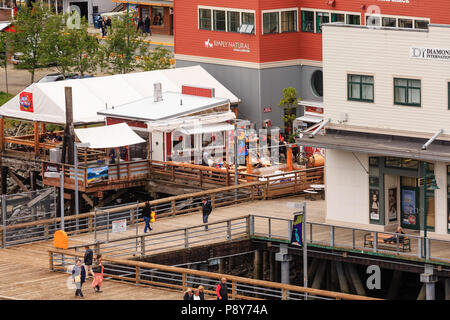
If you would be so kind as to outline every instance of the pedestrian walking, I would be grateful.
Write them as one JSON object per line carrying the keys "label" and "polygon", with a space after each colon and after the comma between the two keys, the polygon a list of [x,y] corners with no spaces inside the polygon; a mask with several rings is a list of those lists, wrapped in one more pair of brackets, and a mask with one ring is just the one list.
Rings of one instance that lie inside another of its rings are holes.
{"label": "pedestrian walking", "polygon": [[100,22],[101,24],[102,37],[105,37],[107,34],[106,27],[106,23],[104,19],[102,17]]}
{"label": "pedestrian walking", "polygon": [[221,281],[216,287],[217,300],[228,300],[228,290],[226,281],[227,281],[225,277],[223,277],[222,276]]}
{"label": "pedestrian walking", "polygon": [[150,16],[147,16],[144,21],[145,31],[145,32],[151,36],[152,35],[151,28],[151,21],[149,17]]}
{"label": "pedestrian walking", "polygon": [[85,281],[86,274],[85,267],[81,264],[81,260],[77,258],[76,265],[73,267],[72,272],[72,279],[76,286],[76,289],[75,296],[80,296],[78,297],[84,298],[84,296],[82,292],[82,286]]}
{"label": "pedestrian walking", "polygon": [[204,287],[200,285],[199,288],[198,286],[199,292],[200,300],[204,300]]}
{"label": "pedestrian walking", "polygon": [[91,250],[87,244],[85,247],[84,261],[84,265],[85,265],[87,270],[86,279],[87,281],[89,278],[89,273],[93,275],[91,276],[94,276],[94,274],[92,270],[93,258],[93,253],[92,248]]}
{"label": "pedestrian walking", "polygon": [[[203,223],[207,224],[208,222],[208,218],[211,212],[212,212],[212,209],[211,202],[204,197],[202,199],[202,207]],[[208,225],[205,225],[205,231],[209,230],[208,229]]]}
{"label": "pedestrian walking", "polygon": [[194,290],[193,299],[191,300],[202,300],[200,297],[199,293],[199,289],[197,288],[195,289]]}
{"label": "pedestrian walking", "polygon": [[141,33],[143,33],[144,29],[144,24],[141,18],[138,19],[137,31]]}
{"label": "pedestrian walking", "polygon": [[188,288],[185,292],[183,299],[184,300],[193,300],[193,293],[191,288]]}
{"label": "pedestrian walking", "polygon": [[94,287],[94,292],[102,292],[101,289],[103,281],[103,270],[102,257],[101,255],[97,255],[96,263],[94,267],[93,266],[94,278],[92,284],[93,289]]}
{"label": "pedestrian walking", "polygon": [[108,17],[106,21],[105,26],[109,28],[111,31],[112,27],[112,24],[111,17]]}
{"label": "pedestrian walking", "polygon": [[147,201],[143,209],[143,216],[145,223],[144,233],[147,233],[147,230],[148,228],[150,232],[152,229],[150,225],[151,215],[151,208],[148,201]]}

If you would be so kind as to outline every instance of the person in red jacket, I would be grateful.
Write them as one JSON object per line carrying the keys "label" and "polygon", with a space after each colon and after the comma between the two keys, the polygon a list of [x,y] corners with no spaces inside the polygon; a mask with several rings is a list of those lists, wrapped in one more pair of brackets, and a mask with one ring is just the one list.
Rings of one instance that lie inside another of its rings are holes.
{"label": "person in red jacket", "polygon": [[222,276],[221,281],[216,287],[217,300],[228,300],[228,290],[226,282],[227,281],[225,277],[223,277]]}

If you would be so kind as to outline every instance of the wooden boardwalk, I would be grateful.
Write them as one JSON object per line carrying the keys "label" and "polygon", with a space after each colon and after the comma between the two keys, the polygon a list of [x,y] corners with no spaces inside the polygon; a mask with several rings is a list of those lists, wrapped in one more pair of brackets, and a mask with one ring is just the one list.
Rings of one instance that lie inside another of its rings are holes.
{"label": "wooden boardwalk", "polygon": [[[68,289],[67,284],[68,274],[49,271],[48,250],[54,247],[51,241],[43,241],[30,244],[0,249],[0,296],[15,299],[30,299],[57,300],[80,299],[74,297],[74,290]],[[177,300],[182,298],[182,293],[178,291],[165,290],[144,286],[138,286],[118,281],[105,280],[103,289],[103,293],[94,293],[89,281],[83,286],[86,299],[115,299],[119,300],[134,299],[138,300],[149,299]],[[301,197],[291,197],[266,201],[256,201],[228,207],[216,208],[211,215],[209,221],[212,222],[250,214],[274,216],[292,219],[292,210],[284,204],[288,201],[300,201]],[[158,219],[152,226],[154,232],[165,231],[197,225],[202,223],[201,212]],[[69,245],[74,246],[93,242],[94,238],[93,234],[82,234],[69,237]],[[315,215],[320,221],[320,214],[323,210],[324,201],[313,201],[307,206],[312,220]],[[119,237],[135,235],[135,229],[129,228],[125,234],[121,233]],[[143,234],[144,224],[139,224],[139,234]]]}

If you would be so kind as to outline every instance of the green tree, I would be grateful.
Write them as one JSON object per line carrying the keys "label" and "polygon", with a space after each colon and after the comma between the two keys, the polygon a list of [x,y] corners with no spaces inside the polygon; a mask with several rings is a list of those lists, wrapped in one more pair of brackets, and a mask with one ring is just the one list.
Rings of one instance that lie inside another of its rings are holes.
{"label": "green tree", "polygon": [[169,50],[159,46],[152,51],[151,51],[149,55],[143,59],[143,63],[142,67],[144,71],[148,71],[166,69],[171,68],[172,64],[171,65],[171,60],[174,58]]}
{"label": "green tree", "polygon": [[46,40],[49,35],[55,32],[48,23],[49,19],[52,15],[51,11],[46,3],[39,2],[35,2],[32,7],[21,7],[14,21],[15,31],[11,37],[11,46],[14,52],[19,52],[23,54],[19,57],[22,61],[21,66],[27,69],[31,75],[31,83],[35,82],[34,81],[35,70],[48,61],[53,52],[49,52],[45,49],[47,48]]}
{"label": "green tree", "polygon": [[140,40],[138,32],[132,18],[129,14],[125,14],[120,17],[114,17],[112,21],[112,29],[108,37],[104,39],[103,50],[103,62],[102,67],[107,70],[112,74],[120,73],[122,74],[131,72],[142,66],[142,59],[138,58],[145,56],[148,50],[147,45]]}
{"label": "green tree", "polygon": [[282,93],[282,97],[280,101],[279,106],[284,109],[284,115],[282,118],[285,124],[285,129],[288,134],[288,142],[294,142],[295,139],[292,130],[292,125],[293,121],[296,117],[296,109],[301,98],[298,97],[295,88],[289,87],[283,89]]}
{"label": "green tree", "polygon": [[70,33],[72,46],[74,55],[73,60],[74,64],[71,70],[78,73],[83,76],[87,73],[91,73],[95,74],[101,58],[102,58],[99,41],[95,36],[89,34],[87,30],[88,26],[88,23],[83,23],[79,29],[73,29]]}

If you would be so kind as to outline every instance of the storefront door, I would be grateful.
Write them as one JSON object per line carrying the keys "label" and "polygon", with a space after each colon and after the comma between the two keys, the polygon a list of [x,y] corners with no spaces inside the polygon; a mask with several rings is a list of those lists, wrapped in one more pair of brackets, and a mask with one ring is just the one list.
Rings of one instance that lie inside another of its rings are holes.
{"label": "storefront door", "polygon": [[420,209],[419,202],[419,187],[411,187],[401,186],[401,226],[408,229],[413,229],[417,230],[420,228],[419,211],[420,213],[419,207]]}

